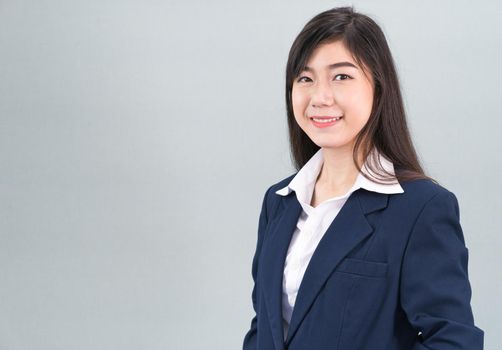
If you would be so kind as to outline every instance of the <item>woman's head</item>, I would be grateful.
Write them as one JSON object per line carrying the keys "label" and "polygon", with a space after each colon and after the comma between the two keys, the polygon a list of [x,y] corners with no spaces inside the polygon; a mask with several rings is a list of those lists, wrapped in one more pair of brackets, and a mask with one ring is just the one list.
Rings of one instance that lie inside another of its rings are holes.
{"label": "woman's head", "polygon": [[[404,108],[397,75],[391,53],[384,35],[379,26],[368,16],[356,12],[350,6],[332,9],[318,14],[307,23],[295,40],[290,50],[286,70],[286,102],[290,142],[293,158],[297,169],[301,168],[320,147],[347,147],[352,150],[355,164],[359,168],[358,159],[365,159],[374,147],[394,164],[398,180],[406,180],[414,178],[426,178],[417,158],[407,126]],[[344,116],[330,127],[318,128],[309,117],[313,116]],[[380,176],[372,180],[384,182],[387,177],[384,168],[378,165],[372,172]],[[332,67],[328,66],[346,61],[342,66]]]}
{"label": "woman's head", "polygon": [[[351,152],[357,135],[367,123],[373,106],[374,85],[371,73],[363,70],[356,62],[341,40],[319,44],[308,58],[305,66],[293,81],[292,85],[291,98],[294,116],[297,124],[307,135],[310,140],[318,146],[325,148],[335,148],[344,152]],[[335,121],[331,118],[340,118]]]}

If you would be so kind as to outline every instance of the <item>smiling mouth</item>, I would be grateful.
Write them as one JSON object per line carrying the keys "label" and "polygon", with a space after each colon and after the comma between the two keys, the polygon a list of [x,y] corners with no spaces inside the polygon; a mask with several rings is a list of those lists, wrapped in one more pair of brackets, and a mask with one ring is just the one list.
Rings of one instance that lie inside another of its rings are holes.
{"label": "smiling mouth", "polygon": [[337,121],[343,118],[343,116],[334,117],[330,116],[315,116],[313,117],[308,117],[312,120],[318,123],[328,123],[332,122]]}

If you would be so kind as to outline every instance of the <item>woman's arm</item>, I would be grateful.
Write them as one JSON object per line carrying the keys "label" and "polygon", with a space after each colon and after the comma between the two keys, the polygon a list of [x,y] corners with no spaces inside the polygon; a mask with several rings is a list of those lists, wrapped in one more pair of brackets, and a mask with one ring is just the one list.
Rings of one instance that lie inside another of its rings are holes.
{"label": "woman's arm", "polygon": [[456,196],[446,189],[443,189],[425,204],[412,230],[403,260],[400,290],[400,301],[410,323],[421,334],[412,350],[483,350],[484,332],[475,326],[470,303],[471,289],[468,277],[468,251],[466,247],[460,222],[458,202]]}
{"label": "woman's arm", "polygon": [[261,212],[260,212],[258,228],[258,234],[256,247],[252,263],[252,275],[254,286],[253,284],[252,296],[253,310],[254,308],[255,315],[252,319],[250,328],[246,334],[244,338],[243,345],[243,350],[257,349],[256,339],[257,337],[257,296],[256,298],[257,290],[257,284],[256,278],[258,266],[258,258],[261,251],[261,247],[262,245],[264,232],[268,221],[267,208],[267,197],[271,187],[269,187],[265,193],[262,203]]}

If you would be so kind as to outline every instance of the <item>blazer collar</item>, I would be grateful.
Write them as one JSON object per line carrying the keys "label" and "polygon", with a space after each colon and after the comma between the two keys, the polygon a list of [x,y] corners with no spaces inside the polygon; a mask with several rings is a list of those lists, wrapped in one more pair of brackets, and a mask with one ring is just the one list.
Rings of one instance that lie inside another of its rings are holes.
{"label": "blazer collar", "polygon": [[262,287],[276,349],[280,350],[284,349],[284,343],[288,344],[304,318],[319,291],[331,273],[348,253],[374,231],[366,218],[368,213],[386,208],[389,195],[359,189],[351,193],[344,205],[327,230],[317,247],[306,270],[299,289],[288,331],[286,341],[283,340],[282,315],[282,282],[285,257],[302,208],[296,196],[289,194],[276,200],[281,200],[280,209],[267,227],[265,237],[267,244],[264,243],[259,265]]}

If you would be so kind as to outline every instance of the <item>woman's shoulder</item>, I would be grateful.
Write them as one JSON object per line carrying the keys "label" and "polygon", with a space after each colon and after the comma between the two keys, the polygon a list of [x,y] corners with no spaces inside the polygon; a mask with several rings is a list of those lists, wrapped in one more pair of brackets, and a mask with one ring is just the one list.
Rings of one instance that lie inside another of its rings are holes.
{"label": "woman's shoulder", "polygon": [[[404,192],[391,195],[394,201],[399,202],[399,205],[406,207],[409,205],[416,207],[421,207],[434,198],[440,201],[444,201],[453,202],[458,205],[457,199],[454,193],[437,181],[430,179],[416,179],[412,180],[399,182]],[[298,172],[296,172],[269,185],[265,193],[265,199],[270,206],[272,202],[280,200],[283,196],[275,194],[275,192],[287,186]]]}
{"label": "woman's shoulder", "polygon": [[404,192],[413,195],[419,195],[430,198],[442,194],[453,194],[451,191],[441,184],[434,180],[428,179],[415,179],[415,180],[400,182],[401,187],[403,188]]}
{"label": "woman's shoulder", "polygon": [[448,203],[458,208],[458,201],[456,195],[446,187],[436,181],[429,179],[418,179],[404,182],[400,182],[401,187],[403,188],[404,192],[396,197],[397,204],[405,207],[409,205],[416,207],[423,207],[431,202],[435,202]]}
{"label": "woman's shoulder", "polygon": [[265,192],[263,200],[267,207],[275,207],[277,206],[273,204],[274,201],[279,202],[280,200],[283,196],[280,195],[275,193],[277,191],[287,186],[291,181],[297,173],[297,172],[293,174],[292,174],[269,185]]}
{"label": "woman's shoulder", "polygon": [[[414,194],[420,194],[427,197],[427,196],[431,197],[440,193],[453,193],[445,187],[434,180],[428,179],[415,179],[408,181],[399,181],[399,183],[403,189],[405,193]],[[296,175],[299,172],[296,172],[271,184],[266,190],[270,192],[274,192],[287,186]]]}
{"label": "woman's shoulder", "polygon": [[271,191],[269,192],[274,192],[287,186],[296,175],[299,172],[296,172],[286,177],[281,179],[270,185],[268,189]]}

